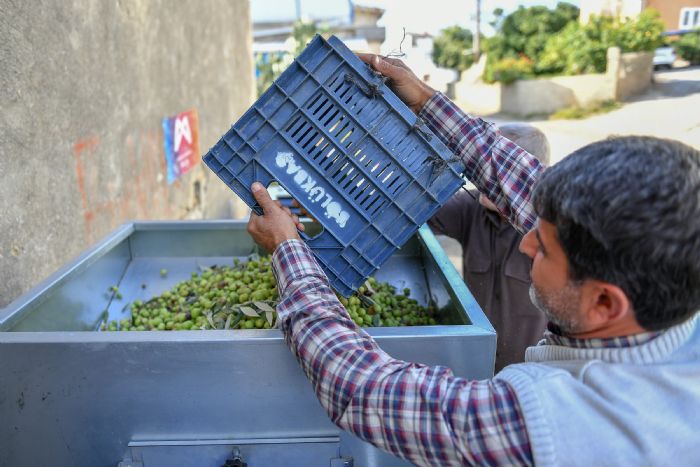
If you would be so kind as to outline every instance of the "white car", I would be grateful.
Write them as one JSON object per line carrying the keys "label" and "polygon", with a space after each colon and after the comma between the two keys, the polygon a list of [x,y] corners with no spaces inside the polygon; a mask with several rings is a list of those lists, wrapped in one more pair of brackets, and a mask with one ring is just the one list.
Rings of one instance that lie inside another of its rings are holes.
{"label": "white car", "polygon": [[664,69],[671,69],[673,65],[677,58],[674,48],[666,45],[665,47],[656,48],[653,60],[653,65],[655,70]]}

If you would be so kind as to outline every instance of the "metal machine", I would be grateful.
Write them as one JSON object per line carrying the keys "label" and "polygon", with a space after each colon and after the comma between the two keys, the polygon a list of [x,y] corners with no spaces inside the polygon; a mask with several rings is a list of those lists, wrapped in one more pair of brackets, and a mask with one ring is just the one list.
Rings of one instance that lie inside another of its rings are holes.
{"label": "metal machine", "polygon": [[[407,464],[340,430],[330,422],[278,330],[131,332],[93,332],[104,318],[119,319],[129,312],[126,303],[161,293],[203,266],[225,264],[258,251],[242,221],[202,221],[194,222],[138,222],[125,225],[0,312],[0,352],[0,466],[100,466],[111,467],[200,466],[398,466]],[[379,270],[376,277],[400,287],[411,287],[413,297],[426,302],[431,298],[442,312],[440,326],[367,329],[387,352],[400,359],[451,367],[457,376],[487,379],[494,371],[496,334],[429,229],[425,226]],[[118,301],[104,292],[116,284],[124,298]],[[158,273],[163,267],[169,271],[165,278]]]}

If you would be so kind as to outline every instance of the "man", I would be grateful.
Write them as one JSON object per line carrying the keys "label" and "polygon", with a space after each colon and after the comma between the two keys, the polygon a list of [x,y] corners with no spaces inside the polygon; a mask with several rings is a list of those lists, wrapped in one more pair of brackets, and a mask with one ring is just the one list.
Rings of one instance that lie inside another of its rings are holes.
{"label": "man", "polygon": [[333,422],[379,447],[420,465],[500,464],[593,465],[699,465],[698,414],[700,410],[700,232],[700,152],[682,144],[653,138],[628,137],[604,141],[582,148],[545,172],[538,160],[503,137],[488,123],[463,113],[444,96],[421,83],[401,62],[364,54],[363,59],[388,78],[393,89],[465,163],[468,177],[520,231],[528,230],[520,249],[533,259],[531,296],[551,323],[542,343],[527,350],[526,363],[511,365],[489,381],[471,381],[454,377],[448,369],[397,361],[378,348],[373,339],[354,324],[333,293],[308,248],[298,238],[294,219],[271,201],[261,184],[252,187],[265,215],[250,217],[249,232],[261,245],[271,251],[281,299],[278,309],[280,328]]}
{"label": "man", "polygon": [[[447,202],[428,223],[435,233],[446,235],[459,241],[462,247],[463,265],[463,278],[472,293],[498,334],[495,368],[496,373],[509,364],[523,362],[526,348],[537,343],[541,339],[546,326],[546,317],[530,302],[529,295],[531,258],[519,251],[519,246],[522,236],[498,211],[495,205],[477,191],[473,190],[469,192],[460,191]],[[521,123],[509,123],[498,126],[501,134],[537,158],[546,167],[549,162],[549,145],[544,134],[533,126]]]}

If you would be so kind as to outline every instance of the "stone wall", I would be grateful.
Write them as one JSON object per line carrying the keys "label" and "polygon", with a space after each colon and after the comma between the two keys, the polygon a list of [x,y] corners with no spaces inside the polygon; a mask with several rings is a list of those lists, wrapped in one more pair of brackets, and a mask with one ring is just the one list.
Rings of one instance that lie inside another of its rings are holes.
{"label": "stone wall", "polygon": [[455,85],[455,98],[466,111],[482,115],[492,114],[502,112],[523,117],[535,115],[549,114],[563,108],[575,106],[585,107],[608,100],[624,100],[643,92],[650,86],[653,74],[652,53],[637,53],[621,54],[618,48],[611,48],[608,52],[608,60],[606,73],[542,78],[519,80],[507,85],[496,83],[492,85],[465,80]]}

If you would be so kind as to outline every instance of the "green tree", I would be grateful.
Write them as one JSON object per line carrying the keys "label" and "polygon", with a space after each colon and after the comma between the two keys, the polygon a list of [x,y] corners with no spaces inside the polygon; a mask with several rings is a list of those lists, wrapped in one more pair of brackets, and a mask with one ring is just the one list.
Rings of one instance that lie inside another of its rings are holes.
{"label": "green tree", "polygon": [[665,28],[658,14],[655,10],[646,10],[637,17],[622,20],[608,16],[592,16],[586,25],[575,22],[570,23],[558,34],[549,39],[535,67],[537,74],[557,74],[561,73],[571,75],[587,73],[602,73],[606,71],[608,47],[619,46],[622,52],[635,52],[652,51],[663,43],[661,34]]}
{"label": "green tree", "polygon": [[578,22],[579,9],[568,3],[558,3],[554,10],[543,6],[521,7],[509,15],[504,16],[502,8],[494,11],[494,20],[491,24],[498,31],[495,35],[485,41],[484,48],[488,57],[484,77],[485,81],[490,82],[505,80],[509,81],[532,76],[537,69],[540,57],[549,39],[561,31],[569,24]]}
{"label": "green tree", "polygon": [[444,29],[434,41],[432,56],[434,62],[438,65],[447,68],[455,69],[459,71],[465,70],[473,64],[472,47],[473,39],[473,35],[471,31],[456,25]]}
{"label": "green tree", "polygon": [[292,36],[294,44],[294,48],[293,52],[295,56],[298,56],[315,35],[329,32],[325,26],[320,26],[312,21],[298,20],[300,21],[295,22],[293,26]]}
{"label": "green tree", "polygon": [[700,64],[700,30],[696,30],[696,31],[686,34],[673,44],[678,54],[684,59],[688,61],[692,64]]}
{"label": "green tree", "polygon": [[497,21],[498,30],[488,47],[489,53],[496,55],[495,60],[499,60],[508,57],[516,58],[523,55],[532,60],[536,60],[550,37],[564,28],[569,22],[577,21],[579,13],[578,8],[568,3],[558,3],[554,10],[543,6],[535,6],[527,8],[521,6],[514,12],[502,19]]}
{"label": "green tree", "polygon": [[294,57],[299,55],[313,38],[317,34],[328,34],[328,28],[310,21],[305,21],[301,20],[294,23],[291,37],[288,43],[289,49],[287,52],[260,54],[255,57],[256,67],[256,84],[258,96],[260,96],[281,74],[293,60]]}

